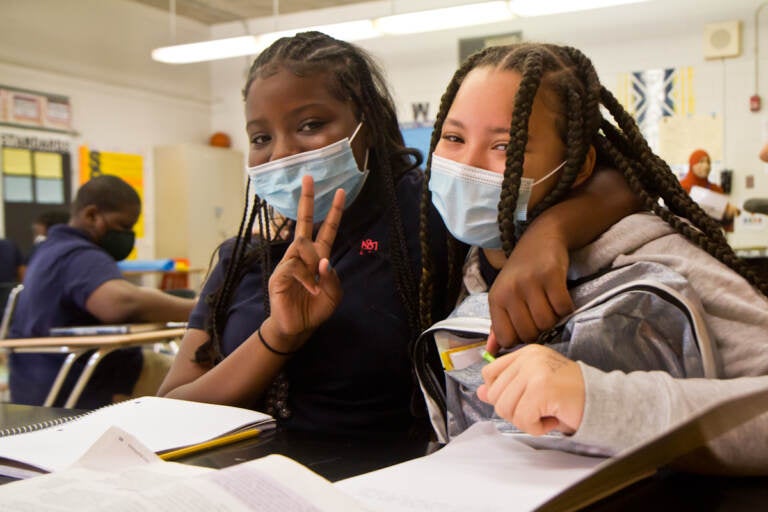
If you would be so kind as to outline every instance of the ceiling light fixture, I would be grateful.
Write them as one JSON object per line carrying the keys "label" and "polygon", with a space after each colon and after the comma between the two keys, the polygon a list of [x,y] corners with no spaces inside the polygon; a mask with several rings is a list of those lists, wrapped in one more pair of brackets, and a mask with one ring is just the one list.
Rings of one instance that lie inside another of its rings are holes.
{"label": "ceiling light fixture", "polygon": [[317,30],[346,41],[358,41],[382,36],[425,32],[500,22],[522,16],[533,16],[585,10],[648,1],[644,0],[550,0],[546,2],[539,0],[497,0],[393,15],[339,23],[296,28],[265,33],[257,36],[251,35],[156,48],[151,53],[154,60],[165,63],[178,64],[208,61],[257,54],[281,37],[290,36],[298,32]]}

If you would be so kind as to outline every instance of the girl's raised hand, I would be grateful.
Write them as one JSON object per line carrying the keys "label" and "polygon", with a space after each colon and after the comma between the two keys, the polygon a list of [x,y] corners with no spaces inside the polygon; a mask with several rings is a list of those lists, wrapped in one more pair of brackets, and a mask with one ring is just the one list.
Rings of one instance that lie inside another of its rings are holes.
{"label": "girl's raised hand", "polygon": [[329,317],[341,301],[342,291],[340,282],[328,259],[336,236],[343,211],[345,197],[343,189],[337,190],[330,211],[321,226],[316,238],[312,239],[314,220],[314,184],[311,176],[305,175],[302,180],[302,191],[299,203],[294,239],[269,279],[270,306],[271,312],[266,322],[270,322],[270,344],[279,350],[288,352],[296,350],[303,344],[313,331]]}
{"label": "girl's raised hand", "polygon": [[569,434],[575,432],[581,424],[585,403],[585,386],[581,370],[577,363],[550,348],[540,345],[528,345],[501,357],[483,368],[482,373],[485,383],[478,388],[477,395],[481,400],[493,405],[496,413],[522,430],[533,435],[541,435],[553,430]]}

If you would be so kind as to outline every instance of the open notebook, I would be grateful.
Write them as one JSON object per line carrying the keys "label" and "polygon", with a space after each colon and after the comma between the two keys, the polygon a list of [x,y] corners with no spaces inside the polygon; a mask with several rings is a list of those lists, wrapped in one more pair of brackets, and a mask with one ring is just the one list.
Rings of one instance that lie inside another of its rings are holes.
{"label": "open notebook", "polygon": [[768,411],[768,389],[760,389],[719,402],[683,421],[666,432],[612,458],[589,457],[552,450],[536,449],[521,441],[521,437],[500,434],[490,422],[476,424],[455,438],[444,448],[433,454],[337,482],[335,486],[355,498],[371,511],[392,512],[421,512],[425,510],[506,512],[512,510],[547,512],[562,512],[580,509],[654,473],[726,432]]}
{"label": "open notebook", "polygon": [[274,427],[274,419],[269,415],[256,411],[234,407],[157,397],[143,397],[100,408],[83,415],[0,431],[0,474],[17,478],[23,478],[66,468],[80,458],[99,437],[112,426],[116,426],[130,433],[149,449],[158,454],[205,442],[247,429],[268,429]]}

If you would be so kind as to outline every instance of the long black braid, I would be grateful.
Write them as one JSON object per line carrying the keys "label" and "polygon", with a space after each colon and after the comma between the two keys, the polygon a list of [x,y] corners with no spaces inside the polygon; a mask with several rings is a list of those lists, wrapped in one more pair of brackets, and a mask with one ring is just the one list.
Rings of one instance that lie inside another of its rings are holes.
{"label": "long black braid", "polygon": [[[352,104],[356,118],[368,125],[369,167],[372,171],[367,180],[375,182],[367,186],[379,186],[383,188],[383,198],[376,194],[374,200],[381,202],[389,219],[390,256],[395,275],[396,288],[408,315],[408,324],[413,338],[419,333],[418,314],[418,289],[408,252],[401,210],[396,195],[396,185],[401,176],[421,162],[421,155],[415,150],[406,148],[397,122],[396,111],[382,74],[371,58],[360,48],[318,32],[307,32],[279,39],[257,57],[251,67],[243,92],[245,98],[255,79],[270,76],[282,67],[299,76],[319,76],[318,83],[328,87],[330,93],[340,100]],[[270,230],[270,226],[275,224],[267,204],[255,195],[250,214],[246,194],[246,206],[222,287],[207,298],[212,307],[211,319],[207,328],[210,339],[197,350],[196,362],[214,364],[222,360],[221,337],[234,292],[251,265],[260,264],[262,268],[265,316],[269,314],[268,280],[273,270],[270,247],[281,242],[281,229]],[[251,232],[256,221],[261,235],[251,242]],[[285,388],[284,383],[278,383],[277,387]],[[274,382],[267,395],[276,387]]]}
{"label": "long black braid", "polygon": [[[634,120],[607,89],[602,85],[590,60],[576,48],[545,44],[524,43],[515,45],[488,48],[472,55],[455,73],[442,98],[430,147],[431,154],[439,140],[442,124],[463,80],[472,69],[485,66],[518,72],[522,78],[515,99],[499,209],[499,222],[503,247],[507,257],[529,224],[543,211],[564,198],[583,165],[590,146],[594,146],[600,162],[622,172],[631,188],[643,202],[644,207],[654,213],[692,242],[744,277],[764,294],[768,294],[768,283],[735,255],[716,221],[710,217],[690,198],[666,163],[651,150]],[[522,172],[529,118],[535,96],[539,90],[556,98],[560,114],[557,128],[566,148],[566,162],[555,186],[529,213],[527,223],[515,223],[514,214]],[[432,300],[429,263],[425,261],[421,285],[422,301]],[[428,204],[430,196],[427,190],[422,200],[422,211]],[[604,118],[600,110],[602,104],[613,122]],[[422,221],[422,245],[428,235]],[[455,281],[461,279],[460,273],[453,273],[448,278]],[[422,317],[428,310],[428,304],[421,304]],[[427,177],[431,167],[431,157],[427,164]]]}
{"label": "long black braid", "polygon": [[[425,184],[422,190],[420,213],[420,242],[422,258],[422,269],[419,287],[419,315],[422,328],[425,329],[432,325],[435,268],[430,244],[429,221],[429,212],[431,208],[431,193],[426,184],[430,181],[432,157],[435,148],[440,139],[443,124],[448,111],[458,91],[460,84],[482,56],[482,52],[470,56],[455,73],[453,78],[442,96],[430,140],[430,146],[425,169]],[[437,290],[437,293],[446,293],[446,305],[451,306],[455,301],[460,289],[463,251],[458,241],[449,235],[447,239],[448,269],[447,290]]]}

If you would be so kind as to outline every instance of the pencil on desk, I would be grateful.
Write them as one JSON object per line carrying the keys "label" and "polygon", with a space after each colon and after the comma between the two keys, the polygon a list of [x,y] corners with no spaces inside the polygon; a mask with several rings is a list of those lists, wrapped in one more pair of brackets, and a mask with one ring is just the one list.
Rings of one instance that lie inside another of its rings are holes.
{"label": "pencil on desk", "polygon": [[251,429],[216,438],[211,440],[159,454],[159,457],[164,460],[173,460],[213,448],[231,444],[243,440],[255,437],[260,433],[260,429]]}

